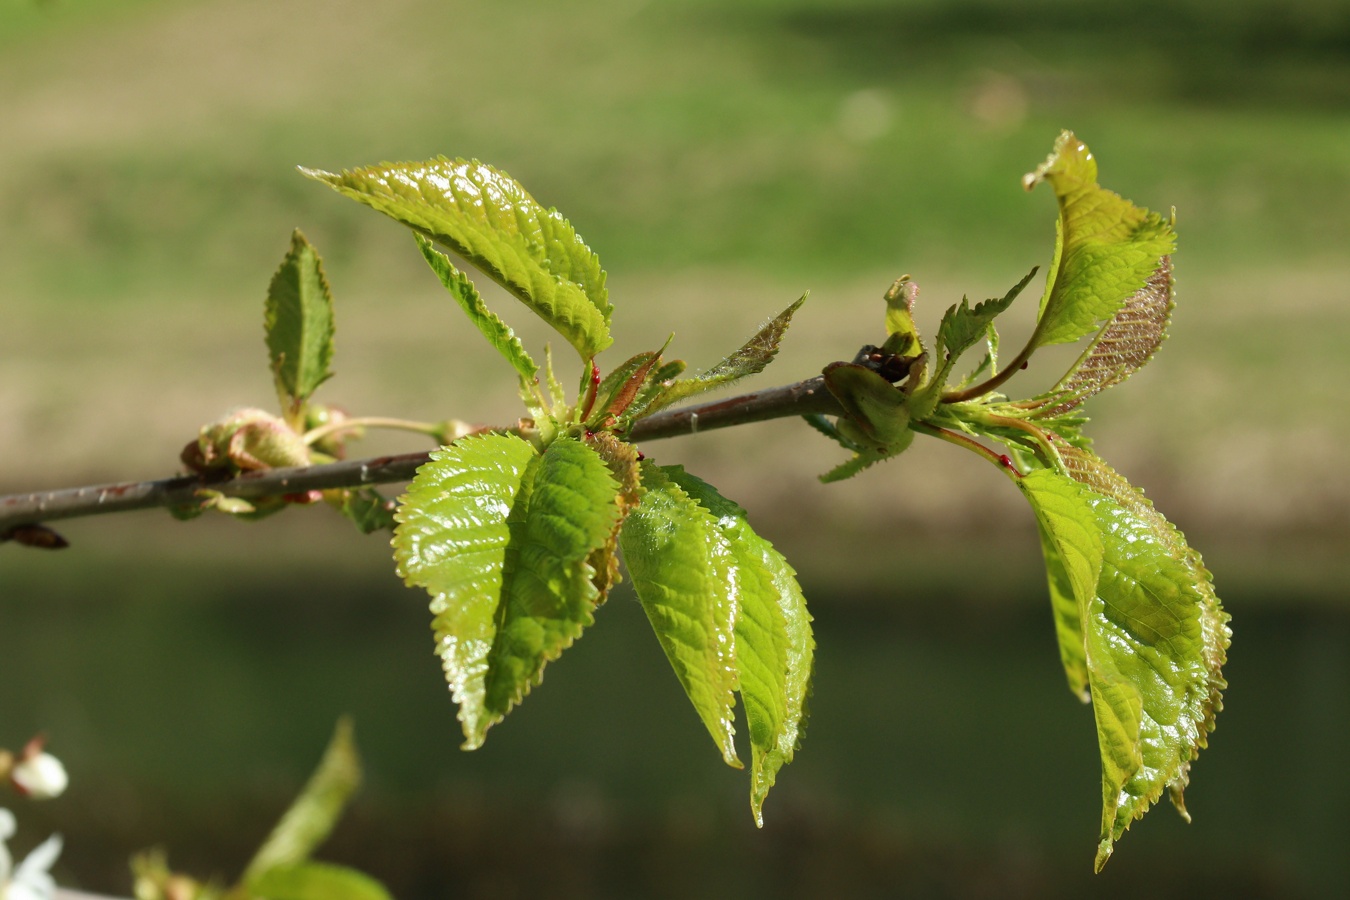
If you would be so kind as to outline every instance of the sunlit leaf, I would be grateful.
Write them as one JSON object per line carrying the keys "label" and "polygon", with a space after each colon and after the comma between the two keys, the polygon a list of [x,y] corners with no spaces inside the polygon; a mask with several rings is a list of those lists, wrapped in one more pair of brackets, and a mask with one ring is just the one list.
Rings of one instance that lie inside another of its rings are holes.
{"label": "sunlit leaf", "polygon": [[433,453],[430,461],[419,470],[398,510],[394,546],[401,574],[409,584],[426,588],[431,595],[437,645],[459,712],[468,750],[481,745],[488,728],[506,715],[541,678],[545,663],[557,658],[593,620],[592,612],[600,598],[589,558],[610,539],[618,516],[616,496],[620,487],[596,452],[571,437],[554,440],[541,455],[528,442],[508,434],[466,438]]}
{"label": "sunlit leaf", "polygon": [[689,495],[660,467],[646,461],[641,464],[643,495],[639,507],[631,512],[619,536],[624,558],[641,603],[674,670],[696,710],[729,765],[741,767],[734,744],[734,695],[737,685],[735,640],[736,598],[731,590],[733,561],[731,543],[705,508]]}
{"label": "sunlit leaf", "polygon": [[416,242],[428,264],[481,333],[516,370],[527,381],[532,381],[538,372],[538,366],[524,348],[512,329],[488,309],[481,296],[468,278],[454,266],[448,257],[436,250],[430,240],[415,232]]}
{"label": "sunlit leaf", "polygon": [[332,298],[319,255],[300,231],[293,232],[291,247],[271,281],[265,308],[266,340],[277,390],[288,413],[295,413],[321,384],[331,376],[334,327]]}
{"label": "sunlit leaf", "polygon": [[432,453],[430,462],[422,467],[400,502],[393,546],[400,574],[409,584],[425,588],[431,596],[435,641],[469,748],[477,747],[492,720],[485,706],[485,690],[490,654],[496,637],[498,612],[504,588],[503,571],[513,532],[507,521],[528,471],[537,464],[538,453],[531,444],[513,435],[491,434],[465,438]]}
{"label": "sunlit leaf", "polygon": [[690,378],[676,381],[663,391],[644,411],[650,413],[695,395],[731,384],[743,378],[763,371],[776,355],[782,338],[789,326],[793,315],[806,299],[805,295],[764,324],[741,348],[706,371]]}
{"label": "sunlit leaf", "polygon": [[1002,297],[982,301],[972,308],[964,297],[959,306],[954,305],[948,309],[940,323],[937,339],[938,364],[948,367],[968,349],[980,339],[986,337],[995,319],[1008,308],[1034,276],[1039,269],[1034,268]]}
{"label": "sunlit leaf", "polygon": [[910,275],[904,275],[892,284],[884,296],[887,306],[885,322],[888,337],[884,346],[885,351],[898,356],[916,357],[924,353],[923,342],[913,318],[913,308],[919,292],[918,285],[912,281]]}
{"label": "sunlit leaf", "polygon": [[736,594],[738,605],[735,626],[735,653],[739,690],[744,704],[752,750],[751,808],[758,824],[762,825],[762,805],[782,766],[791,761],[804,733],[806,700],[813,671],[814,643],[806,603],[791,566],[769,543],[750,528],[743,508],[721,496],[712,486],[675,466],[664,470],[681,489],[714,517],[716,526],[729,543],[731,581],[723,588]]}
{"label": "sunlit leaf", "polygon": [[1164,340],[1173,305],[1172,269],[1170,257],[1164,256],[1144,286],[1135,292],[1099,333],[1050,395],[1062,399],[1047,404],[1038,415],[1056,417],[1076,408],[1093,395],[1122,382],[1147,363]]}
{"label": "sunlit leaf", "polygon": [[542,208],[514,179],[481,162],[441,158],[429,161],[378,165],[336,173],[305,169],[301,172],[449,247],[511,292],[566,338],[587,361],[612,343],[608,328],[611,312],[605,285],[606,276],[596,256],[556,210]]}
{"label": "sunlit leaf", "polygon": [[[1190,763],[1207,744],[1225,685],[1221,672],[1231,632],[1199,556],[1150,504],[1122,478],[1093,457],[1064,444],[1074,475],[1043,468],[1018,479],[1063,570],[1055,572],[1055,556],[1050,554],[1051,576],[1061,592],[1066,582],[1077,602],[1083,637],[1083,656],[1103,763],[1103,821],[1096,866],[1100,870],[1123,831],[1168,789],[1184,815],[1180,794],[1188,781]],[[1061,642],[1072,638],[1061,628]]]}
{"label": "sunlit leaf", "polygon": [[305,862],[318,846],[324,842],[338,821],[347,802],[361,782],[361,766],[353,739],[351,721],[345,718],[340,721],[320,764],[299,796],[283,816],[249,864],[243,877],[244,884],[251,884],[275,868],[292,866]]}
{"label": "sunlit leaf", "polygon": [[1044,527],[1040,526],[1039,531],[1046,568],[1052,609],[1061,659],[1071,692],[1085,703],[1090,701],[1088,687],[1089,675],[1087,666],[1081,607],[1075,595],[1068,571],[1057,546]]}
{"label": "sunlit leaf", "polygon": [[1097,163],[1087,147],[1070,132],[1063,133],[1047,161],[1023,180],[1028,190],[1042,181],[1049,182],[1057,197],[1060,209],[1056,251],[1031,342],[1035,346],[1072,342],[1098,331],[1154,274],[1163,258],[1174,250],[1175,238],[1171,223],[1158,214],[1136,206],[1097,184]]}

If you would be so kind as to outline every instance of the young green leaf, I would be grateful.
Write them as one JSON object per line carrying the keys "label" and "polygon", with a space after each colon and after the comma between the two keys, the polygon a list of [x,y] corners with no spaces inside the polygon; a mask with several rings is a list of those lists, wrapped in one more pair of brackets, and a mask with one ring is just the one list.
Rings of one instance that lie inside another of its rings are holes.
{"label": "young green leaf", "polygon": [[333,374],[330,369],[333,353],[334,318],[331,294],[318,253],[300,231],[293,232],[291,248],[271,280],[265,307],[266,341],[278,394],[289,417],[296,414],[319,386]]}
{"label": "young green leaf", "polygon": [[687,368],[687,364],[682,360],[677,359],[662,364],[648,375],[645,382],[628,408],[617,417],[615,430],[621,433],[627,431],[631,425],[652,410],[652,404],[660,400],[661,396]]}
{"label": "young green leaf", "polygon": [[588,423],[591,427],[603,427],[607,421],[616,422],[627,412],[665,368],[662,364],[662,354],[670,342],[669,337],[665,346],[658,350],[639,353],[624,362],[603,379],[597,390],[597,403]]}
{"label": "young green leaf", "polygon": [[940,324],[937,336],[937,348],[938,364],[944,367],[944,372],[974,343],[987,335],[995,319],[1007,309],[1035,275],[1039,268],[1034,268],[1001,298],[988,299],[971,308],[964,297],[959,306],[954,305],[947,310]]}
{"label": "young green leaf", "polygon": [[431,595],[437,646],[459,710],[467,750],[480,746],[489,727],[499,721],[540,681],[545,664],[557,658],[593,621],[592,612],[600,599],[590,558],[610,539],[619,513],[616,498],[619,486],[597,453],[573,438],[558,438],[540,456],[529,442],[507,434],[465,438],[437,452],[418,472],[398,510],[394,546],[400,572],[409,584],[425,587]]}
{"label": "young green leaf", "polygon": [[865,445],[852,440],[843,434],[835,423],[831,422],[824,414],[809,414],[802,417],[809,426],[823,435],[837,443],[845,449],[856,452],[862,450]]}
{"label": "young green leaf", "polygon": [[827,365],[823,372],[826,386],[844,408],[848,421],[857,426],[871,443],[887,446],[909,441],[913,436],[909,428],[910,418],[904,393],[874,371],[862,365],[838,362]]}
{"label": "young green leaf", "polygon": [[355,869],[326,863],[307,862],[298,864],[271,868],[249,885],[249,896],[258,900],[392,900],[391,894],[375,879]]}
{"label": "young green leaf", "polygon": [[913,307],[919,292],[918,285],[912,281],[910,275],[904,275],[893,283],[884,296],[887,306],[885,321],[888,338],[884,345],[885,351],[897,356],[916,357],[926,352],[913,317]]}
{"label": "young green leaf", "polygon": [[488,434],[465,438],[432,453],[430,462],[421,468],[401,500],[393,544],[399,573],[409,585],[422,587],[430,593],[436,644],[466,738],[466,750],[479,746],[490,721],[485,705],[485,688],[490,652],[496,637],[497,614],[504,588],[503,571],[513,530],[507,522],[526,475],[537,463],[538,453],[531,444],[514,435]]}
{"label": "young green leaf", "polygon": [[694,377],[676,381],[659,394],[643,411],[649,414],[692,396],[731,384],[743,378],[763,371],[776,355],[782,338],[789,326],[793,315],[807,298],[805,294],[776,316],[767,321],[741,348],[706,371]]}
{"label": "young green leaf", "polygon": [[1061,659],[1071,692],[1084,703],[1090,702],[1089,683],[1081,608],[1075,596],[1068,570],[1056,544],[1042,525],[1038,527],[1045,562],[1052,609]]}
{"label": "young green leaf", "polygon": [[735,626],[735,653],[739,690],[744,703],[752,750],[751,808],[757,823],[762,826],[762,805],[782,766],[791,761],[804,733],[806,700],[813,671],[814,641],[810,627],[811,617],[791,566],[769,543],[750,528],[743,508],[721,496],[712,486],[675,466],[664,470],[675,483],[711,515],[730,546],[732,582],[723,587],[739,598]]}
{"label": "young green leaf", "polygon": [[898,454],[885,449],[868,446],[856,451],[852,457],[818,477],[822,483],[833,483],[846,480],[859,474],[870,466],[887,459]]}
{"label": "young green leaf", "polygon": [[957,385],[957,390],[962,390],[976,383],[979,378],[994,374],[998,369],[999,336],[995,323],[990,322],[987,327],[985,333],[986,352],[974,369],[965,375]]}
{"label": "young green leaf", "polygon": [[640,504],[641,487],[638,451],[636,447],[619,439],[609,432],[601,431],[586,435],[586,444],[600,457],[619,486],[616,499],[618,514],[610,535],[601,547],[594,551],[588,561],[594,572],[594,582],[600,597],[598,603],[604,603],[610,589],[621,581],[617,549],[620,530],[629,513]]}
{"label": "young green leaf", "polygon": [[807,419],[813,426],[848,449],[854,449],[854,456],[821,476],[822,483],[831,483],[851,478],[873,464],[900,454],[912,443],[914,433],[910,427],[911,418],[904,393],[877,373],[862,365],[838,362],[828,365],[823,372],[826,386],[846,411],[833,426],[818,420]]}
{"label": "young green leaf", "polygon": [[643,492],[640,505],[629,514],[620,535],[620,543],[637,595],[678,678],[728,765],[741,768],[734,744],[734,694],[737,684],[735,621],[737,615],[736,596],[729,586],[735,577],[731,543],[708,512],[670,477],[668,470],[645,461],[640,467]]}
{"label": "young green leaf", "polygon": [[394,516],[394,504],[373,488],[361,488],[359,489],[342,489],[332,492],[326,492],[331,503],[364,534],[370,534],[380,530],[393,530],[396,524]]}
{"label": "young green leaf", "polygon": [[1173,305],[1172,269],[1170,256],[1164,256],[1143,287],[1135,292],[1103,328],[1049,396],[1064,399],[1046,404],[1037,416],[1057,417],[1076,408],[1092,396],[1123,381],[1146,364],[1164,340]]}
{"label": "young green leaf", "polygon": [[527,382],[533,381],[538,372],[538,366],[524,348],[512,329],[488,309],[481,296],[468,278],[454,266],[448,257],[435,249],[432,242],[418,233],[414,233],[415,238],[424,257],[441,282],[484,336]]}
{"label": "young green leaf", "polygon": [[445,245],[490,276],[558,331],[588,360],[610,345],[609,323],[612,310],[605,286],[606,276],[596,256],[556,210],[542,208],[513,178],[477,161],[440,158],[424,162],[384,164],[336,173],[301,168],[301,172]]}
{"label": "young green leaf", "polygon": [[352,725],[349,719],[342,718],[319,765],[300,795],[286,812],[248,865],[242,880],[249,887],[273,869],[301,864],[327,839],[351,796],[361,782],[361,766],[354,742]]}
{"label": "young green leaf", "polygon": [[[1188,780],[1190,763],[1207,743],[1225,684],[1221,672],[1231,632],[1199,557],[1137,491],[1102,463],[1063,445],[1083,478],[1044,468],[1018,479],[1055,554],[1048,556],[1052,579],[1062,588],[1066,582],[1077,602],[1083,640],[1082,658],[1096,721],[1103,766],[1103,821],[1096,866],[1099,871],[1111,853],[1113,842],[1168,789],[1182,813],[1181,792]],[[1062,628],[1061,641],[1072,639]],[[1069,672],[1073,684],[1075,661]]]}
{"label": "young green leaf", "polygon": [[554,409],[561,411],[567,406],[565,390],[557,378],[554,369],[550,345],[545,344],[545,381],[548,392],[548,396],[552,403]]}
{"label": "young green leaf", "polygon": [[1070,132],[1062,133],[1047,161],[1023,179],[1028,190],[1042,181],[1049,181],[1059,201],[1059,215],[1056,251],[1031,342],[1033,347],[1072,342],[1099,330],[1101,324],[1114,316],[1132,295],[1141,290],[1159,267],[1160,260],[1175,248],[1175,237],[1171,223],[1158,214],[1136,206],[1097,184],[1097,164],[1089,149]]}

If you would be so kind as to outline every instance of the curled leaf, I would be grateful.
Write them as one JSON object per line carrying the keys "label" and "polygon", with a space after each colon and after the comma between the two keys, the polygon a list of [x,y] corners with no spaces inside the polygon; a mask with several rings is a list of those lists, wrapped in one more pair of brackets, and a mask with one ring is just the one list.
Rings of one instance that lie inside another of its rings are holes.
{"label": "curled leaf", "polygon": [[1175,237],[1171,223],[1157,213],[1138,207],[1097,184],[1097,163],[1086,145],[1069,132],[1062,133],[1047,161],[1023,179],[1028,190],[1044,180],[1052,186],[1060,206],[1056,251],[1031,342],[1033,347],[1072,342],[1097,331],[1153,276],[1163,258],[1175,249]]}
{"label": "curled leaf", "polygon": [[586,443],[605,464],[619,487],[615,499],[618,512],[611,533],[604,543],[592,553],[589,563],[594,572],[594,580],[599,596],[598,603],[603,603],[612,587],[621,582],[617,549],[620,530],[629,513],[639,505],[641,493],[639,455],[636,447],[617,438],[611,433],[602,431],[587,436]]}

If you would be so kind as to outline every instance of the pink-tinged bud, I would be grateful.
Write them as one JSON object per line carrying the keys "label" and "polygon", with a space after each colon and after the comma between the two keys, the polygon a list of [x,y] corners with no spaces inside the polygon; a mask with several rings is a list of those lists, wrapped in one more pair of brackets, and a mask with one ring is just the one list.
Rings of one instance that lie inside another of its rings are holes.
{"label": "pink-tinged bud", "polygon": [[14,765],[9,775],[11,783],[16,791],[33,799],[49,799],[61,795],[68,785],[68,776],[63,764],[56,757],[44,752],[22,756]]}

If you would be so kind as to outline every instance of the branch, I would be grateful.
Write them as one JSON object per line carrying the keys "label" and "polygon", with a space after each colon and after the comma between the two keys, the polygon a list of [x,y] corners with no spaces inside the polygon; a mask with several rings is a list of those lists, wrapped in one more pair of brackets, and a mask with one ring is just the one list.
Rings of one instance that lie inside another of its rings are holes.
{"label": "branch", "polygon": [[[190,506],[200,502],[198,490],[209,489],[231,497],[254,499],[306,492],[311,490],[352,487],[409,481],[429,456],[424,452],[303,467],[268,469],[231,477],[181,476],[152,481],[75,488],[0,497],[0,541],[10,539],[18,528],[56,520],[163,507]],[[839,414],[843,411],[825,387],[823,378],[817,377],[802,382],[694,406],[661,411],[636,423],[629,437],[635,441],[673,437],[776,418],[813,414]]]}

